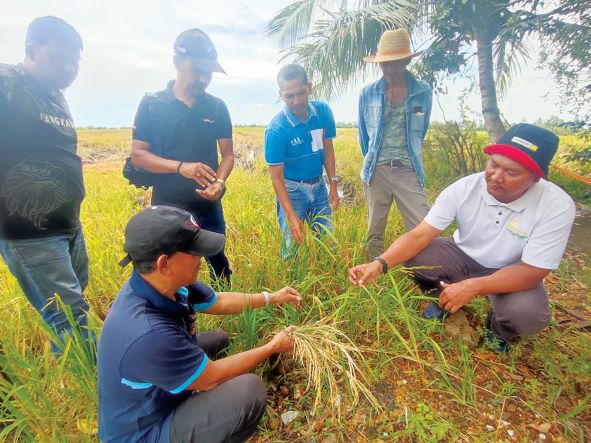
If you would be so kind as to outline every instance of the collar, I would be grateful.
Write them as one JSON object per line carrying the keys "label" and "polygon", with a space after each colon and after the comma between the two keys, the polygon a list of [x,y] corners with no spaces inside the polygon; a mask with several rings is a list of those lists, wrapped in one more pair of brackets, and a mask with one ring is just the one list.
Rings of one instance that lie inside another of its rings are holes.
{"label": "collar", "polygon": [[[290,125],[294,128],[299,125],[304,123],[300,121],[290,109],[286,106],[283,107],[283,113]],[[310,100],[307,109],[307,119],[306,124],[314,117],[318,117],[318,112],[316,108]]]}
{"label": "collar", "polygon": [[[406,74],[407,86],[407,96],[409,97],[420,94],[424,92],[428,89],[420,82],[416,80],[414,76],[409,72],[407,70]],[[383,75],[376,85],[376,90],[378,93],[385,94],[388,86],[387,83]]]}
{"label": "collar", "polygon": [[498,201],[491,195],[488,192],[485,179],[483,173],[481,184],[484,201],[487,206],[498,206],[505,207],[509,209],[514,212],[522,212],[527,208],[531,195],[535,192],[534,189],[537,183],[528,189],[520,198],[509,203],[503,203]]}
{"label": "collar", "polygon": [[145,280],[136,271],[132,271],[132,274],[130,278],[130,283],[132,291],[132,295],[142,298],[148,301],[158,309],[168,314],[179,315],[186,313],[187,308],[180,303],[173,301],[161,294],[151,285]]}

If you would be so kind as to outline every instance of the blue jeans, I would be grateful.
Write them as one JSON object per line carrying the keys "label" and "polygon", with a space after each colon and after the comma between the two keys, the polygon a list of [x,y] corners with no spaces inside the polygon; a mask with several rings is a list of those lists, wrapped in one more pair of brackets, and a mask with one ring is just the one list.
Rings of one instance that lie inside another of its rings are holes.
{"label": "blue jeans", "polygon": [[89,306],[81,295],[88,284],[88,258],[82,229],[69,234],[30,239],[8,240],[0,239],[0,254],[11,272],[15,276],[28,300],[41,315],[44,321],[61,336],[72,329],[68,320],[55,301],[50,301],[58,294],[64,304],[69,306],[78,324],[85,326],[87,321],[86,314]]}
{"label": "blue jeans", "polygon": [[[328,194],[326,186],[322,179],[317,183],[313,184],[303,183],[285,179],[285,183],[289,199],[296,214],[301,220],[306,221],[317,236],[323,233],[327,230],[332,231],[332,212],[330,207]],[[287,257],[295,247],[295,243],[292,244],[292,238],[286,214],[277,199],[277,214],[280,227],[283,234],[284,242],[281,253],[282,257]]]}

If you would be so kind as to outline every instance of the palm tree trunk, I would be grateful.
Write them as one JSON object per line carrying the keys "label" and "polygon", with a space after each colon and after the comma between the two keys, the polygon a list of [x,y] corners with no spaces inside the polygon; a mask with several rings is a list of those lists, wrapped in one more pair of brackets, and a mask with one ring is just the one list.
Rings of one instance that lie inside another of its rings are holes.
{"label": "palm tree trunk", "polygon": [[493,66],[492,45],[490,38],[482,37],[477,37],[477,53],[479,77],[479,84],[481,97],[482,111],[484,121],[491,143],[496,143],[505,132],[505,128],[500,118],[497,100]]}

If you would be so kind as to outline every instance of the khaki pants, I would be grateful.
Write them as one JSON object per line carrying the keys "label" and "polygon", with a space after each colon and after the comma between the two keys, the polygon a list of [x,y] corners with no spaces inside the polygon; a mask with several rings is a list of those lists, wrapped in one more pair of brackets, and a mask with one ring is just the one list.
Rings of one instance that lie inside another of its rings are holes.
{"label": "khaki pants", "polygon": [[429,210],[425,192],[419,182],[413,169],[405,167],[392,167],[388,165],[377,165],[369,185],[365,185],[365,190],[368,213],[368,226],[366,252],[368,261],[380,255],[384,250],[384,235],[388,217],[393,201],[395,201],[407,230],[411,230],[423,220]]}
{"label": "khaki pants", "polygon": [[[458,282],[469,278],[482,277],[494,273],[498,269],[484,268],[461,250],[451,237],[435,239],[430,245],[406,263],[406,267],[431,267],[427,268],[413,269],[414,278],[421,289],[430,295],[438,297],[441,291],[440,280],[447,283]],[[548,297],[541,281],[538,286],[533,289],[511,293],[499,294],[487,294],[492,305],[491,328],[496,335],[510,342],[521,336],[530,336],[536,334],[549,324],[551,317],[549,306]]]}

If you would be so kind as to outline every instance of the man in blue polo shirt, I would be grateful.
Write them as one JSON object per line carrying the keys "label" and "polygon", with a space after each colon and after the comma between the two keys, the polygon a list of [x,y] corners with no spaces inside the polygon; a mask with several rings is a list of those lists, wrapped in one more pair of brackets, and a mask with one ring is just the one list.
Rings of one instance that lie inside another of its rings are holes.
{"label": "man in blue polo shirt", "polygon": [[128,255],[120,264],[133,263],[134,271],[117,296],[105,321],[98,350],[99,436],[104,442],[193,442],[244,441],[254,432],[266,406],[266,390],[262,381],[250,371],[272,354],[292,351],[293,343],[284,330],[263,346],[224,358],[224,349],[228,343],[227,333],[220,331],[195,334],[195,313],[224,314],[238,313],[248,308],[287,304],[298,306],[302,300],[296,290],[287,287],[270,294],[266,292],[255,294],[216,292],[197,280],[201,265],[201,257],[219,253],[225,245],[225,235],[201,229],[191,214],[181,209],[167,206],[155,206],[141,211],[128,222],[125,234],[125,249]]}
{"label": "man in blue polo shirt", "polygon": [[[307,222],[318,234],[324,230],[332,230],[332,211],[338,207],[337,178],[335,174],[335,158],[332,140],[336,135],[336,128],[332,112],[328,105],[322,102],[309,100],[312,86],[304,69],[297,64],[290,64],[281,69],[277,76],[280,97],[285,103],[284,109],[274,117],[265,132],[265,158],[270,168],[271,177],[277,200],[277,213],[280,227],[284,236],[284,246],[281,254],[285,256],[292,246],[292,237],[299,246],[303,241],[303,220]],[[326,171],[330,185],[329,194],[322,179],[323,167]]]}

